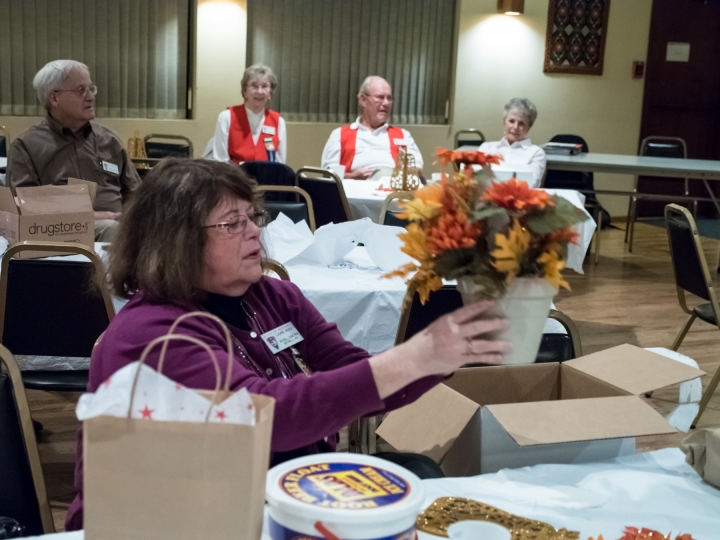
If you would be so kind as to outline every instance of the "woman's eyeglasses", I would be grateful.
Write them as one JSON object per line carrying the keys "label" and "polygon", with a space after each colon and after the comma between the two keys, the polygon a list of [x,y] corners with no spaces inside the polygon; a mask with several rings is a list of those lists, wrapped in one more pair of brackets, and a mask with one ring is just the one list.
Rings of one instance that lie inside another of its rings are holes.
{"label": "woman's eyeglasses", "polygon": [[227,229],[230,234],[241,234],[247,229],[248,221],[252,220],[255,225],[261,228],[266,226],[268,222],[268,214],[265,212],[256,212],[249,215],[239,215],[230,219],[230,221],[204,226],[203,228]]}

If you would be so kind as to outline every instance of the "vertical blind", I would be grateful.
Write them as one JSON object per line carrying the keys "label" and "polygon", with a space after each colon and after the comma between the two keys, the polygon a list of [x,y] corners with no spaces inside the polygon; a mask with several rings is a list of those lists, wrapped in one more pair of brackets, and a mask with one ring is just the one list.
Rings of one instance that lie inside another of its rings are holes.
{"label": "vertical blind", "polygon": [[456,0],[248,0],[248,31],[247,64],[262,63],[270,66],[278,76],[279,84],[273,96],[272,107],[282,113],[286,120],[306,122],[349,122],[355,119],[357,111],[357,94],[359,86],[367,75],[381,75],[392,85],[394,94],[393,121],[402,124],[446,124],[446,106],[451,89]]}
{"label": "vertical blind", "polygon": [[44,115],[44,109],[39,103],[32,85],[35,73],[47,62],[58,59],[73,59],[87,64],[98,90],[96,111],[99,117],[160,118],[173,119],[187,117],[190,0],[0,0],[0,115]]}

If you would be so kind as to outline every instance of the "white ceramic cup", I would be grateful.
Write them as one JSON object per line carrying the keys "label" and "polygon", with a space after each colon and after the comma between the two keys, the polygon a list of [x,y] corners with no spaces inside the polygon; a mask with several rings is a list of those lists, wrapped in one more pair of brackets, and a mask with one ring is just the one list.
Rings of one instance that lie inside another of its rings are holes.
{"label": "white ceramic cup", "polygon": [[345,170],[345,166],[340,164],[332,164],[327,166],[328,167],[326,168],[334,173],[342,180],[344,179]]}
{"label": "white ceramic cup", "polygon": [[497,524],[485,521],[468,520],[458,522],[448,527],[448,537],[452,540],[511,540],[511,534],[507,528]]}

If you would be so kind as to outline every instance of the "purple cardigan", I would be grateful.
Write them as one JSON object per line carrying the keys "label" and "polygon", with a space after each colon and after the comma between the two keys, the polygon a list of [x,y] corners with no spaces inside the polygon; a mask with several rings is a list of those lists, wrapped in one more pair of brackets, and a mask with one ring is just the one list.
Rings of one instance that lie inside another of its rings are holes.
{"label": "purple cardigan", "polygon": [[[258,323],[265,332],[291,321],[305,340],[295,346],[312,371],[312,376],[297,375],[290,379],[276,378],[275,370],[268,378],[260,378],[237,357],[233,362],[230,389],[247,388],[250,392],[270,396],[276,400],[271,448],[273,452],[291,452],[295,456],[334,450],[337,431],[357,418],[390,410],[409,404],[441,381],[442,377],[429,377],[415,382],[383,401],[379,397],[368,360],[368,353],[345,340],[334,323],[328,323],[293,283],[264,277],[260,282],[251,286],[244,298],[255,311]],[[166,333],[177,317],[192,310],[204,310],[199,304],[179,305],[153,302],[138,294],[117,314],[92,354],[87,392],[94,392],[102,382],[124,366],[139,359],[144,348],[151,340]],[[214,389],[216,380],[214,367],[206,352],[198,346],[187,342],[170,342],[163,371],[168,377],[190,388]],[[178,327],[179,332],[199,338],[210,346],[217,355],[224,381],[227,362],[227,351],[224,334],[217,324],[206,318],[190,318]],[[251,358],[265,370],[276,368],[271,352],[256,333],[234,329],[234,333]],[[80,430],[78,439],[75,485],[79,492],[69,509],[66,521],[66,530],[82,529],[82,496],[83,480],[82,435]],[[147,364],[156,369],[159,346],[148,357]]]}

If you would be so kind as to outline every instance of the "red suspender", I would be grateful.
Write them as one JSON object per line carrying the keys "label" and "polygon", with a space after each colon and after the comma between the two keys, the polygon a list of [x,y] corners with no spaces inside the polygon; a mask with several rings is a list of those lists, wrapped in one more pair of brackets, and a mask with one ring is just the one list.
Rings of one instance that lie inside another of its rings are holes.
{"label": "red suspender", "polygon": [[257,143],[253,143],[252,135],[246,110],[244,105],[230,107],[231,118],[228,136],[228,153],[231,160],[236,163],[257,160],[264,161],[268,159],[263,138],[272,137],[276,152],[279,144],[279,124],[280,114],[267,108],[265,112],[264,126],[274,127],[274,131],[272,135],[261,133]]}
{"label": "red suspender", "polygon": [[[341,126],[340,137],[340,144],[341,148],[340,159],[340,164],[345,166],[346,172],[350,172],[356,151],[357,129],[351,129],[350,125]],[[398,147],[395,143],[395,139],[404,139],[404,135],[402,129],[394,126],[388,126],[388,134],[391,154],[394,161],[397,161]]]}

